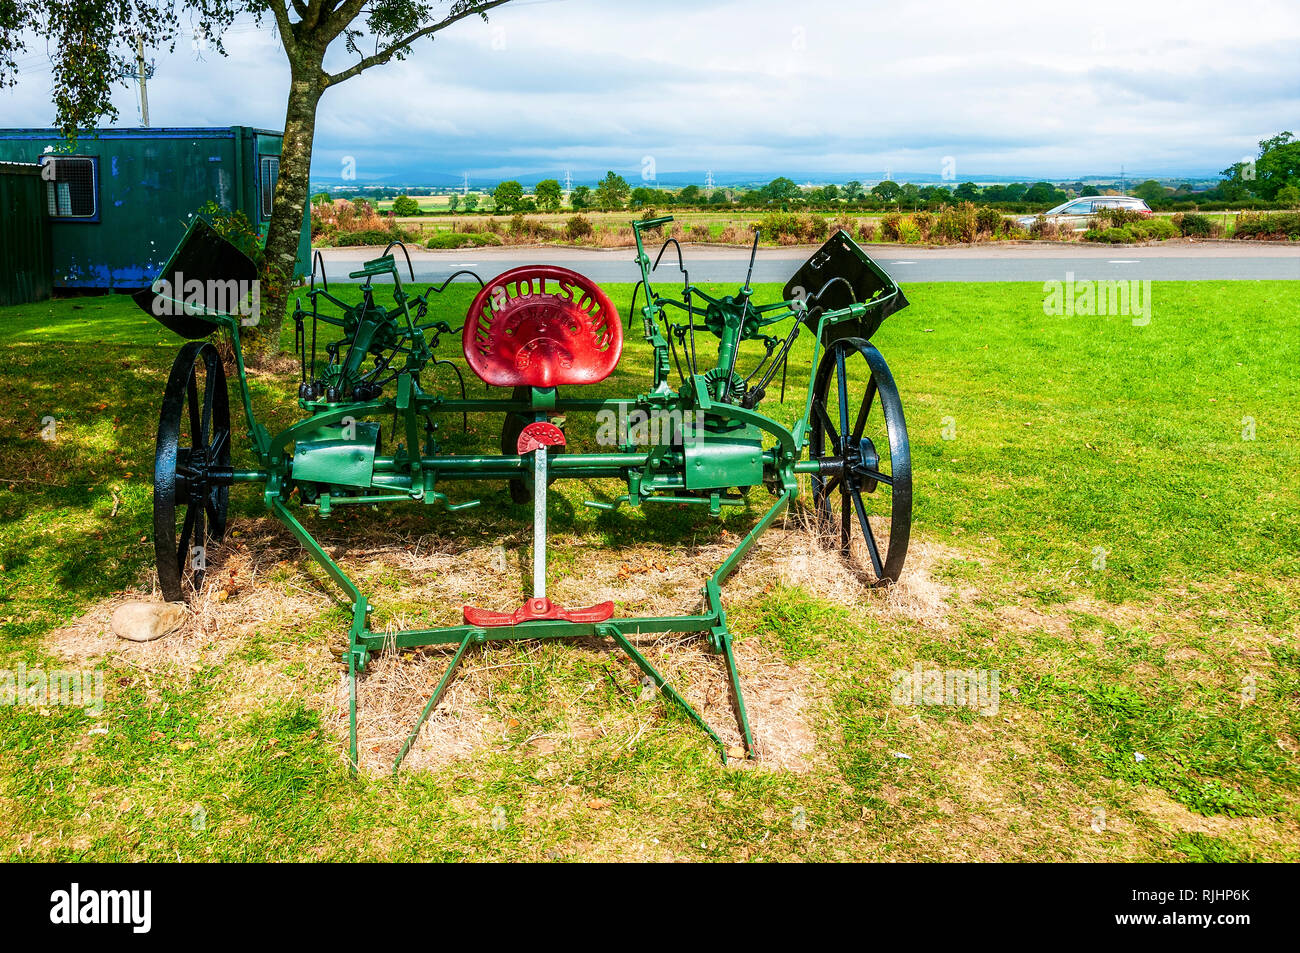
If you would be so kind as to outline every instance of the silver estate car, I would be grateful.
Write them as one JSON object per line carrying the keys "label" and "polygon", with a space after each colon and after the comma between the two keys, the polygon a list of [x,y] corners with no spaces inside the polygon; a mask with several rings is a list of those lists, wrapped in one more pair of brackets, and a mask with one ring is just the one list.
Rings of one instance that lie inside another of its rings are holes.
{"label": "silver estate car", "polygon": [[[1088,196],[1070,200],[1042,214],[1046,220],[1062,228],[1078,231],[1084,231],[1091,227],[1093,217],[1099,211],[1105,208],[1122,208],[1148,215],[1154,214],[1145,201],[1139,198],[1127,196]],[[1027,228],[1037,220],[1037,215],[1019,216],[1016,221],[1020,227]]]}

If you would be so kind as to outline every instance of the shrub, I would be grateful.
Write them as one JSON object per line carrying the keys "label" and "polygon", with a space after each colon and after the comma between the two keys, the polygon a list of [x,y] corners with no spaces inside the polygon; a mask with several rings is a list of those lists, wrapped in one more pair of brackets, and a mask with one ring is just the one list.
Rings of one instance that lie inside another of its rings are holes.
{"label": "shrub", "polygon": [[499,236],[489,233],[470,233],[449,231],[435,233],[426,243],[426,247],[430,249],[452,249],[464,247],[475,247],[497,245],[501,245],[502,241]]}
{"label": "shrub", "polygon": [[1041,213],[1030,225],[1028,229],[1030,236],[1036,239],[1049,240],[1059,237],[1060,230],[1056,224],[1047,220]]}
{"label": "shrub", "polygon": [[458,221],[453,224],[453,231],[468,233],[485,232],[500,236],[504,231],[502,224],[492,215],[483,220],[464,222]]}
{"label": "shrub", "polygon": [[838,217],[827,220],[828,235],[839,231],[843,231],[851,237],[855,232],[856,224],[854,219],[847,217]]}
{"label": "shrub", "polygon": [[335,246],[342,247],[377,245],[381,246],[397,240],[409,241],[413,239],[413,234],[405,229],[367,229],[349,232],[339,232],[335,239]]}
{"label": "shrub", "polygon": [[941,241],[972,242],[976,240],[978,230],[975,205],[969,202],[963,202],[956,205],[946,205],[941,208],[933,230],[933,236]]}
{"label": "shrub", "polygon": [[598,247],[608,248],[619,247],[619,248],[632,246],[634,242],[632,228],[624,226],[612,229],[606,229],[595,233],[592,237],[593,243]]}
{"label": "shrub", "polygon": [[830,221],[824,217],[817,215],[810,215],[801,217],[800,226],[800,236],[803,240],[813,242],[824,242],[830,233]]}
{"label": "shrub", "polygon": [[1143,213],[1132,209],[1122,208],[1103,208],[1095,214],[1096,223],[1094,227],[1098,229],[1115,228],[1122,228],[1133,223],[1140,222],[1147,218]]}
{"label": "shrub", "polygon": [[1028,236],[1026,230],[1020,226],[1014,218],[1003,217],[1000,222],[999,228],[1002,237],[1008,239],[1022,239]]}
{"label": "shrub", "polygon": [[554,231],[543,223],[525,218],[522,214],[516,213],[511,219],[507,230],[510,237],[516,241],[523,242],[554,239],[555,235]]}
{"label": "shrub", "polygon": [[1275,239],[1287,238],[1300,241],[1300,212],[1285,212],[1272,215],[1248,212],[1237,215],[1234,230],[1234,237],[1242,238]]}
{"label": "shrub", "polygon": [[1136,240],[1133,232],[1128,228],[1111,227],[1102,229],[1090,229],[1084,233],[1084,240],[1112,244],[1119,244],[1130,243]]}
{"label": "shrub", "polygon": [[900,224],[902,220],[901,214],[897,212],[890,212],[881,217],[880,224],[880,228],[883,240],[888,242],[895,241],[899,241],[901,237],[900,230]]}
{"label": "shrub", "polygon": [[1217,227],[1208,216],[1192,212],[1174,214],[1171,220],[1181,235],[1185,236],[1208,237],[1215,234]]}
{"label": "shrub", "polygon": [[762,233],[770,239],[779,241],[786,236],[797,238],[800,232],[800,226],[799,217],[793,213],[783,212],[770,212],[757,224]]}
{"label": "shrub", "polygon": [[859,223],[857,230],[857,234],[859,239],[864,242],[872,242],[875,238],[878,227],[874,222],[864,220]]}
{"label": "shrub", "polygon": [[384,244],[396,237],[409,237],[410,233],[398,228],[392,216],[380,216],[370,204],[358,199],[356,203],[341,199],[311,206],[311,228],[314,241],[320,236],[320,244],[355,245],[377,243],[345,236],[360,233],[386,233],[390,236],[377,244]]}
{"label": "shrub", "polygon": [[594,231],[594,227],[589,219],[580,213],[571,217],[566,224],[564,231],[567,238],[572,241],[579,241],[592,235]]}
{"label": "shrub", "polygon": [[923,238],[927,240],[930,238],[932,229],[934,224],[934,215],[927,211],[915,212],[910,218]]}
{"label": "shrub", "polygon": [[690,226],[689,237],[691,241],[700,242],[706,242],[711,240],[711,232],[708,224],[697,224]]}
{"label": "shrub", "polygon": [[1162,241],[1179,236],[1179,230],[1169,218],[1152,216],[1134,222],[1127,227],[1138,240],[1153,240]]}
{"label": "shrub", "polygon": [[830,222],[821,215],[801,215],[785,212],[769,212],[757,225],[764,236],[781,244],[789,245],[804,242],[815,242],[824,241],[830,233]]}
{"label": "shrub", "polygon": [[1004,220],[997,210],[987,207],[980,207],[976,213],[976,224],[978,232],[996,235],[1002,227]]}

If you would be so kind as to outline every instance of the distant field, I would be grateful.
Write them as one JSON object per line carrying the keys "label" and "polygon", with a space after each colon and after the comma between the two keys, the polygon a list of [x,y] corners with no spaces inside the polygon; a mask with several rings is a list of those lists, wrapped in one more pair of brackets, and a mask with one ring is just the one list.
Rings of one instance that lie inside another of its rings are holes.
{"label": "distant field", "polygon": [[[647,214],[648,209],[609,211],[564,209],[558,212],[523,212],[525,221],[561,233],[569,220],[579,214],[589,220],[593,231],[591,236],[578,244],[610,247],[631,244],[630,222]],[[709,241],[736,244],[748,243],[753,227],[768,213],[751,209],[675,209],[670,207],[656,210],[661,214],[673,216],[675,222],[680,223],[691,240],[702,240],[689,234],[696,227],[703,226],[709,229]],[[513,217],[512,213],[447,212],[446,196],[423,196],[415,199],[434,214],[398,218],[401,227],[417,233],[424,242],[436,234],[453,231],[492,231],[492,222],[504,227]],[[858,231],[860,226],[879,226],[883,212],[809,210],[797,213],[842,223],[853,222],[856,239],[863,242],[885,241],[881,233],[865,235]],[[1233,238],[1237,211],[1202,213],[1219,227],[1221,238]],[[378,202],[380,212],[391,209],[392,201]],[[1169,218],[1178,213],[1157,212],[1158,217]],[[1075,240],[1075,234],[1057,240]],[[563,235],[549,240],[564,242]],[[1019,217],[1010,213],[1002,213],[1004,217]]]}

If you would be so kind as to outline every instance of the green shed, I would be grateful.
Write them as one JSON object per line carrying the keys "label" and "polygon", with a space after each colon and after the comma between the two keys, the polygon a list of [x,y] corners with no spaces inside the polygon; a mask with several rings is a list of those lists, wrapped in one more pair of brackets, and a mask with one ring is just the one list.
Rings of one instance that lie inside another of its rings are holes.
{"label": "green shed", "polygon": [[48,299],[52,292],[51,225],[45,209],[45,184],[40,175],[40,167],[35,164],[0,162],[0,306],[21,304]]}
{"label": "green shed", "polygon": [[[41,164],[38,178],[50,230],[51,270],[54,289],[141,289],[152,282],[185,232],[193,215],[209,201],[228,211],[241,210],[263,235],[270,220],[272,194],[278,175],[282,133],[242,126],[213,128],[156,128],[106,129],[84,132],[71,144],[54,129],[0,130],[0,162]],[[300,245],[296,274],[305,275],[310,271],[310,231],[307,211]]]}

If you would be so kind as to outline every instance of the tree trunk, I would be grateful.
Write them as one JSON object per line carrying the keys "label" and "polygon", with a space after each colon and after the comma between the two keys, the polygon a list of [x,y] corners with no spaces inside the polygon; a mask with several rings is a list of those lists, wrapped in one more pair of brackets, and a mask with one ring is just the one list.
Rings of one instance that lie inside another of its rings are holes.
{"label": "tree trunk", "polygon": [[272,214],[267,237],[260,300],[260,323],[248,340],[255,359],[280,353],[280,333],[287,314],[305,209],[309,200],[309,181],[317,105],[325,88],[325,77],[321,69],[323,55],[299,55],[298,62],[291,62],[292,76],[285,117],[278,181],[274,192]]}

